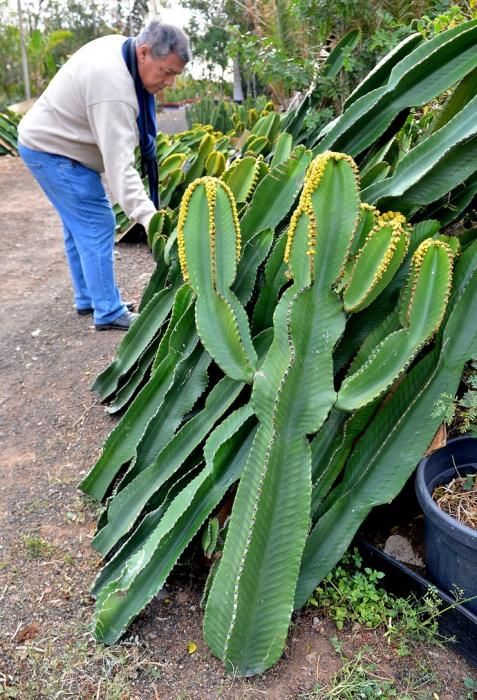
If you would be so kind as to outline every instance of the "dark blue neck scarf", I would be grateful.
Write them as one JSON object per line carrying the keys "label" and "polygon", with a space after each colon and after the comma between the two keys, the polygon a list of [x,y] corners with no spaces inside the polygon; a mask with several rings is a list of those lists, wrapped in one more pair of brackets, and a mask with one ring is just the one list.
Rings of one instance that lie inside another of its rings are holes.
{"label": "dark blue neck scarf", "polygon": [[158,168],[156,152],[156,144],[157,126],[154,96],[145,90],[138,71],[134,38],[128,38],[122,46],[122,53],[128,69],[134,81],[135,89],[139,107],[139,114],[137,120],[141,158],[141,174],[148,177],[150,197],[157,209],[159,208],[158,176]]}

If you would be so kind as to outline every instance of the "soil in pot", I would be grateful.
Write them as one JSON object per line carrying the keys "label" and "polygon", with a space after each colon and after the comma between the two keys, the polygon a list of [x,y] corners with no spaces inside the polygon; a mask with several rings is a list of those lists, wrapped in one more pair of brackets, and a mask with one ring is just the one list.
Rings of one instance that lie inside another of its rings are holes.
{"label": "soil in pot", "polygon": [[435,488],[433,494],[433,500],[439,508],[463,525],[477,530],[477,475],[470,473],[465,476],[458,475],[447,484],[443,484]]}

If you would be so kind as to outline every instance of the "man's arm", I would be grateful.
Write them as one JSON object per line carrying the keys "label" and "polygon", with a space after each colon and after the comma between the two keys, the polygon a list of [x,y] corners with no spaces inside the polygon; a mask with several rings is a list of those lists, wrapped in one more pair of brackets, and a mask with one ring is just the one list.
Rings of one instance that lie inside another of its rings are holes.
{"label": "man's arm", "polygon": [[103,158],[106,177],[113,195],[129,218],[142,224],[147,230],[150,220],[156,210],[154,205],[146,193],[141,178],[134,165],[135,160],[134,151],[138,141],[135,112],[132,106],[120,101],[110,101],[93,104],[88,107],[88,116],[91,128]]}

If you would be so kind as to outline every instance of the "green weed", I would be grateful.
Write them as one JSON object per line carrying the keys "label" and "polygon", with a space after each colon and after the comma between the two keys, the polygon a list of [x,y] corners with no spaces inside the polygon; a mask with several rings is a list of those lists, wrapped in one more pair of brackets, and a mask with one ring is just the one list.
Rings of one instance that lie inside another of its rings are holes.
{"label": "green weed", "polygon": [[23,535],[23,543],[28,555],[34,558],[43,558],[47,557],[51,555],[54,549],[53,545],[52,545],[42,538],[38,536],[32,535]]}
{"label": "green weed", "polygon": [[347,553],[340,562],[318,587],[309,602],[334,621],[338,629],[343,629],[344,625],[357,623],[367,628],[386,627],[385,636],[389,643],[398,644],[398,653],[403,656],[409,653],[409,645],[414,642],[441,643],[441,639],[438,632],[438,618],[443,605],[435,590],[431,589],[423,598],[400,598],[389,593],[378,584],[385,577],[382,572],[363,566],[363,560],[356,548],[352,553]]}

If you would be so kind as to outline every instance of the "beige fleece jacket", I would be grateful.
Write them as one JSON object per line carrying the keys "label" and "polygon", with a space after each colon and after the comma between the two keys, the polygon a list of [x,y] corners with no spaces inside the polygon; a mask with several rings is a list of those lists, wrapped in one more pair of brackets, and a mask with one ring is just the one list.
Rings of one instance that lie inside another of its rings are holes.
{"label": "beige fleece jacket", "polygon": [[121,48],[126,37],[113,35],[97,39],[83,46],[62,66],[45,91],[21,121],[18,130],[20,142],[28,148],[69,157],[100,173],[104,172],[113,196],[129,218],[147,227],[156,209],[146,193],[139,174],[134,166],[134,150],[140,140],[136,121],[139,109],[133,81],[122,55]]}

